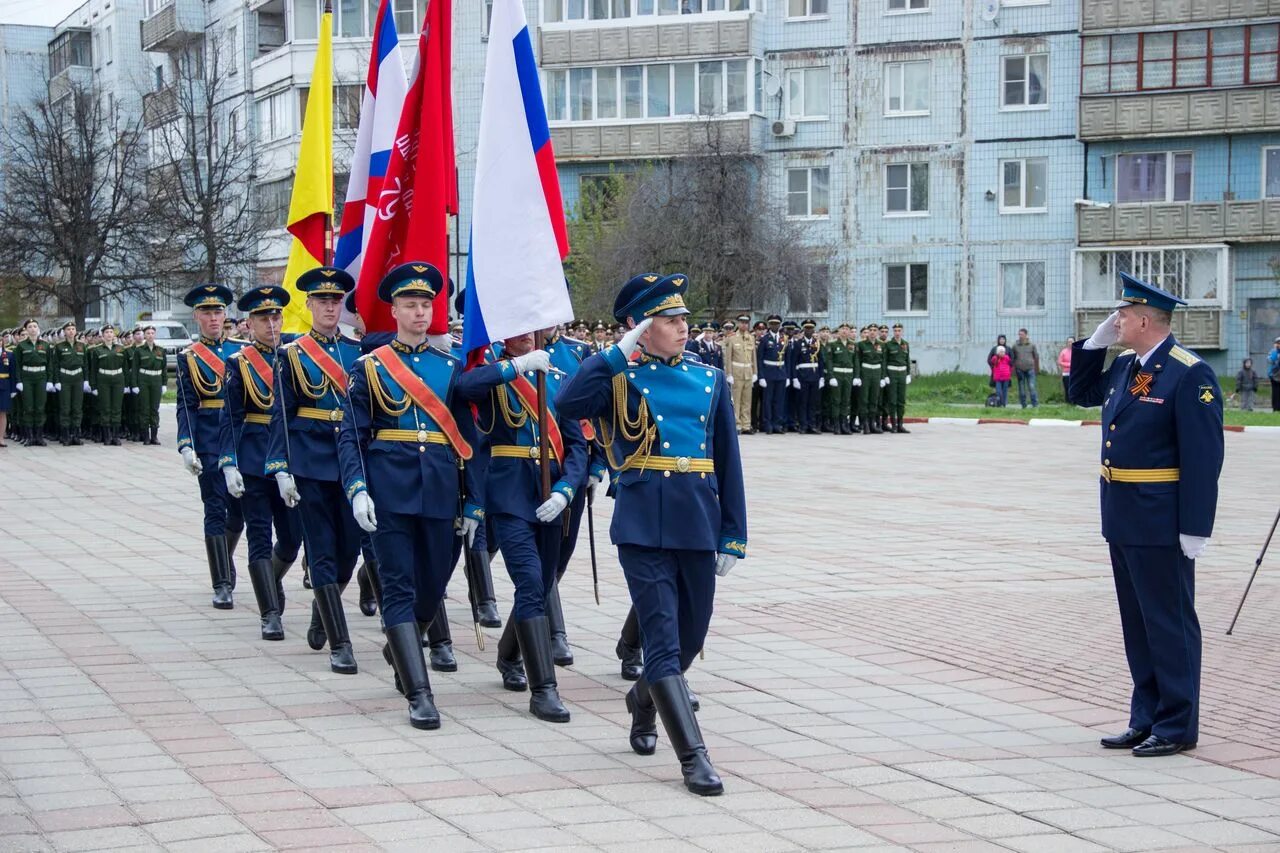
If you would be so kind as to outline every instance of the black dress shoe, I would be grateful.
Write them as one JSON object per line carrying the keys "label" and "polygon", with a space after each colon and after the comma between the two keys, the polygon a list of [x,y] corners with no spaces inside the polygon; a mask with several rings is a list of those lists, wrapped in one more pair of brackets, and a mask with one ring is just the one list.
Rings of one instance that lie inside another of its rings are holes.
{"label": "black dress shoe", "polygon": [[1140,744],[1134,747],[1132,752],[1135,757],[1156,757],[1172,755],[1185,751],[1195,750],[1196,742],[1181,743],[1156,735],[1151,735]]}
{"label": "black dress shoe", "polygon": [[1144,742],[1150,735],[1150,730],[1139,730],[1131,728],[1119,735],[1101,738],[1100,742],[1103,747],[1109,749],[1130,749]]}

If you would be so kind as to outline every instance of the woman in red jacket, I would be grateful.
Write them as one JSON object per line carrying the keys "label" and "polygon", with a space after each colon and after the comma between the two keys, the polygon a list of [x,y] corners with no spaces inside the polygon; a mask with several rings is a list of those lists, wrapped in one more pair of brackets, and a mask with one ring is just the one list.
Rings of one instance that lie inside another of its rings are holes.
{"label": "woman in red jacket", "polygon": [[999,407],[1006,407],[1009,387],[1012,376],[1012,363],[1005,347],[998,345],[989,360],[991,367],[991,377],[995,385]]}

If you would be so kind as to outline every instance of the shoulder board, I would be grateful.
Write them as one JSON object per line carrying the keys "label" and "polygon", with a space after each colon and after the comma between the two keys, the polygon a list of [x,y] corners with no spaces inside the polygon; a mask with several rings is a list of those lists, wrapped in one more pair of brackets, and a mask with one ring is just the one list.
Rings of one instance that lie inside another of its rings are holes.
{"label": "shoulder board", "polygon": [[359,344],[359,340],[345,335],[338,335],[338,342],[358,346]]}
{"label": "shoulder board", "polygon": [[441,349],[433,345],[429,345],[427,351],[432,354],[441,357],[447,358],[452,360],[460,357],[450,351]]}
{"label": "shoulder board", "polygon": [[1170,350],[1169,356],[1186,366],[1192,366],[1201,360],[1193,353],[1175,344]]}
{"label": "shoulder board", "polygon": [[251,345],[251,341],[247,339],[243,339],[231,337],[231,338],[226,339],[226,343],[238,344],[244,346]]}
{"label": "shoulder board", "polygon": [[368,359],[372,357],[372,353],[364,353],[359,356],[356,360],[356,362],[363,362]]}
{"label": "shoulder board", "polygon": [[299,336],[299,337],[283,343],[280,348],[282,350],[293,347],[297,347],[298,341],[303,336]]}
{"label": "shoulder board", "polygon": [[684,360],[701,365],[704,364],[698,352],[687,349],[683,355]]}
{"label": "shoulder board", "polygon": [[570,344],[580,346],[586,346],[585,342],[575,338],[566,335],[562,335],[563,340]]}
{"label": "shoulder board", "polygon": [[1126,349],[1120,353],[1117,358],[1135,354],[1135,350],[1131,349]]}
{"label": "shoulder board", "polygon": [[242,357],[244,351],[238,350],[229,355],[227,358],[229,359],[238,358]]}

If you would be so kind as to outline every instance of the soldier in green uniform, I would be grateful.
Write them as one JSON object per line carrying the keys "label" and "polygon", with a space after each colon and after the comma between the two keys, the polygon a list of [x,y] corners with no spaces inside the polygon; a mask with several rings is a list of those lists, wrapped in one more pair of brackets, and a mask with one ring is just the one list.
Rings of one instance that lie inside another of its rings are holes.
{"label": "soldier in green uniform", "polygon": [[[889,422],[890,416],[888,384],[884,384],[880,396],[880,406],[878,415],[880,428],[883,433],[893,433]],[[887,354],[887,345],[889,338],[889,327],[882,323],[875,330],[878,335],[877,340]]]}
{"label": "soldier in green uniform", "polygon": [[851,326],[842,323],[837,329],[835,338],[822,348],[823,372],[826,377],[831,401],[831,413],[833,430],[840,435],[852,434],[851,422],[852,416],[852,395],[856,361]]}
{"label": "soldier in green uniform", "polygon": [[103,432],[103,443],[112,446],[121,446],[120,433],[125,382],[127,369],[126,349],[117,343],[114,327],[109,324],[102,328],[103,344],[92,363],[90,381],[93,395],[97,398],[100,426]]}
{"label": "soldier in green uniform", "polygon": [[124,366],[121,413],[121,436],[125,440],[136,441],[136,406],[137,398],[132,390],[136,384],[135,346],[133,332],[129,330],[122,330],[118,339],[124,354]]}
{"label": "soldier in green uniform", "polygon": [[80,425],[83,414],[83,403],[84,391],[88,386],[86,372],[86,348],[83,342],[77,340],[77,328],[72,320],[62,326],[63,339],[54,346],[54,365],[53,369],[55,388],[58,394],[58,425],[60,442],[65,446],[81,445]]}
{"label": "soldier in green uniform", "polygon": [[17,375],[16,387],[20,394],[21,427],[25,443],[29,446],[46,446],[44,435],[47,395],[53,388],[52,365],[54,354],[52,347],[39,338],[39,323],[34,319],[29,319],[22,327],[24,336],[14,348],[15,371]]}
{"label": "soldier in green uniform", "polygon": [[98,438],[97,433],[98,420],[97,415],[98,406],[97,399],[93,396],[91,383],[92,369],[97,353],[101,346],[100,334],[98,329],[91,329],[86,331],[85,338],[85,351],[84,355],[85,369],[84,377],[88,386],[83,398],[83,412],[82,419],[78,427],[80,435],[88,435],[92,438]]}
{"label": "soldier in green uniform", "polygon": [[142,329],[143,341],[135,350],[135,395],[138,401],[140,440],[149,445],[158,445],[159,409],[166,381],[166,350],[155,342],[156,332],[155,326],[147,326]]}
{"label": "soldier in green uniform", "polygon": [[886,364],[889,385],[887,389],[887,405],[891,422],[887,429],[893,432],[904,434],[909,432],[903,425],[905,410],[907,387],[911,381],[909,343],[902,337],[903,326],[900,322],[893,325],[893,337],[885,342]]}
{"label": "soldier in green uniform", "polygon": [[869,324],[864,330],[864,339],[857,344],[856,351],[857,361],[855,377],[855,383],[861,390],[861,403],[860,414],[863,434],[882,434],[878,416],[881,393],[887,381],[884,359],[884,349],[877,337],[877,330],[875,324]]}

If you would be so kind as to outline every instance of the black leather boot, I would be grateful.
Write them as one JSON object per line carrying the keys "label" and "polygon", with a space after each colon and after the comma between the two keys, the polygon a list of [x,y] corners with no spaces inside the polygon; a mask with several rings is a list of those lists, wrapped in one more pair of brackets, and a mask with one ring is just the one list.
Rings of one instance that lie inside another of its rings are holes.
{"label": "black leather boot", "polygon": [[35,446],[45,447],[47,444],[44,435],[44,426],[37,426],[35,429]]}
{"label": "black leather boot", "polygon": [[527,689],[528,683],[525,673],[519,644],[514,627],[514,620],[509,619],[497,646],[497,668],[501,675],[504,689],[515,692],[522,692]]}
{"label": "black leather boot", "polygon": [[303,587],[308,590],[313,589],[309,571],[309,560],[304,552],[302,560],[303,582]]}
{"label": "black leather boot", "polygon": [[652,755],[656,750],[657,737],[656,718],[657,711],[650,694],[647,682],[640,678],[625,696],[626,706],[632,717],[629,739],[632,750],[641,755]]}
{"label": "black leather boot", "polygon": [[272,557],[272,563],[275,580],[280,612],[282,614],[286,604],[286,600],[283,585],[283,580],[291,568],[293,562],[286,562],[273,552]]}
{"label": "black leather boot", "polygon": [[109,442],[110,446],[122,446],[122,442],[120,437],[121,431],[120,426],[114,426],[109,429],[110,434],[110,438]]}
{"label": "black leather boot", "polygon": [[205,536],[205,543],[213,590],[212,606],[217,609],[233,609],[232,588],[230,574],[230,564],[225,536]]}
{"label": "black leather boot", "polygon": [[425,660],[423,656],[420,635],[416,622],[411,621],[388,627],[386,633],[391,658],[409,704],[409,719],[412,726],[419,729],[438,729],[441,724],[440,716],[434,704]]}
{"label": "black leather boot", "polygon": [[359,607],[363,615],[371,617],[377,613],[377,604],[366,563],[362,563],[358,569],[356,575],[359,591]]}
{"label": "black leather boot", "polygon": [[243,524],[240,527],[227,529],[225,536],[227,548],[231,590],[235,590],[237,583],[237,570],[235,562],[235,551],[243,532]]}
{"label": "black leather boot", "polygon": [[430,663],[432,670],[444,672],[455,672],[458,668],[453,649],[450,629],[444,603],[442,600],[435,616],[429,623],[419,623],[422,630],[422,644],[429,649]]}
{"label": "black leather boot", "polygon": [[642,647],[637,616],[633,606],[629,612],[620,633],[620,637],[615,647],[615,653],[621,662],[621,676],[624,680],[635,681],[640,678],[643,673]]}
{"label": "black leather boot", "polygon": [[902,434],[907,434],[910,432],[903,426],[903,416],[899,414],[896,418],[896,423],[895,432]]}
{"label": "black leather boot", "polygon": [[[79,428],[73,428],[71,442],[72,446],[83,446],[83,442],[81,436],[81,432]],[[157,440],[154,444],[160,444]]]}
{"label": "black leather boot", "polygon": [[496,608],[496,599],[492,579],[489,553],[483,548],[471,549],[473,564],[475,568],[473,581],[475,585],[474,591],[480,626],[488,628],[501,628],[503,623]]}
{"label": "black leather boot", "polygon": [[563,612],[557,584],[553,584],[546,600],[546,616],[549,627],[552,658],[555,665],[565,667],[572,666],[574,662],[573,654],[567,641]]}
{"label": "black leather boot", "polygon": [[550,631],[546,615],[532,619],[522,620],[516,623],[516,632],[527,669],[529,687],[531,692],[530,709],[534,716],[543,721],[563,723],[570,721],[570,713],[563,705],[558,694],[554,665],[552,658]]}
{"label": "black leather boot", "polygon": [[270,559],[249,561],[249,571],[251,580],[261,617],[261,635],[263,640],[275,641],[284,640],[284,633],[280,617],[279,603],[276,597],[276,586],[273,565]]}
{"label": "black leather boot", "polygon": [[318,597],[312,602],[311,613],[311,620],[306,635],[306,640],[310,649],[318,651],[325,647],[327,640],[326,629],[321,615]]}
{"label": "black leather boot", "polygon": [[150,427],[148,443],[147,444],[155,446],[159,446],[158,433],[159,427],[154,425]]}
{"label": "black leather boot", "polygon": [[381,611],[382,591],[379,572],[379,567],[376,559],[372,560],[366,560],[364,567],[366,568],[375,605],[377,611]]}
{"label": "black leather boot", "polygon": [[686,676],[685,679],[685,685],[690,701],[690,705],[695,712],[700,711],[700,697],[691,689]]}
{"label": "black leather boot", "polygon": [[675,752],[680,760],[686,788],[694,793],[705,796],[713,796],[723,793],[723,783],[712,765],[689,699],[686,685],[682,676],[676,675],[663,678],[650,685],[650,694]]}
{"label": "black leather boot", "polygon": [[318,612],[323,625],[323,631],[329,640],[330,652],[330,667],[333,672],[340,674],[356,674],[358,669],[353,652],[341,598],[343,589],[339,584],[326,584],[313,589]]}

